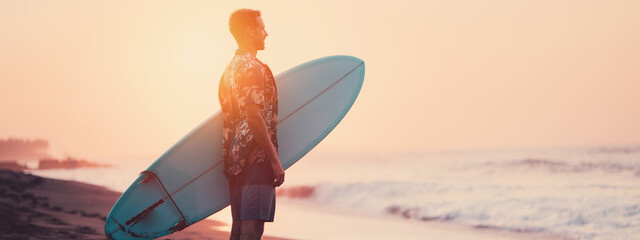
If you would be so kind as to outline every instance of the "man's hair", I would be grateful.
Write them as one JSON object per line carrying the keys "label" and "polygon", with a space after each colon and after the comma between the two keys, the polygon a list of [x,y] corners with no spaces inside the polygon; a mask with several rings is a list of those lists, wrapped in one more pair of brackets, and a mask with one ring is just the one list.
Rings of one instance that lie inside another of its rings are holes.
{"label": "man's hair", "polygon": [[245,37],[246,26],[258,26],[257,19],[261,15],[259,10],[255,10],[243,8],[244,9],[239,9],[235,11],[230,15],[229,20],[229,28],[231,33],[237,42],[243,41]]}

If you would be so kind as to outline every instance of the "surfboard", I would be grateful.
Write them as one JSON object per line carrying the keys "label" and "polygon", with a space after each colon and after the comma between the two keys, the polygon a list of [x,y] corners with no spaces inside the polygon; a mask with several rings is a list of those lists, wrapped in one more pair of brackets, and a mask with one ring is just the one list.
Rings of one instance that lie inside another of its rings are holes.
{"label": "surfboard", "polygon": [[[195,128],[164,153],[136,178],[111,209],[105,224],[105,233],[109,239],[152,239],[179,231],[221,210],[229,205],[229,193],[227,180],[223,173],[224,164],[222,157],[222,130],[223,122],[221,112],[217,112]],[[365,68],[364,62],[356,57],[340,55],[321,58],[304,63],[275,76],[279,97],[278,129],[279,155],[282,166],[285,170],[298,161],[331,132],[344,117],[355,101],[363,84]]]}

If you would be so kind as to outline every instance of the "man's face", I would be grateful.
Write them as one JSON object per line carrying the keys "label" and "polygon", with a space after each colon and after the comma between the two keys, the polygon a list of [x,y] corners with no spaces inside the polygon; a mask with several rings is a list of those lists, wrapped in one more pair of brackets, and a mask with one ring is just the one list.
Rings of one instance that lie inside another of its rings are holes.
{"label": "man's face", "polygon": [[265,39],[268,34],[265,28],[264,22],[263,21],[261,17],[257,17],[257,21],[258,25],[254,27],[253,31],[250,31],[250,36],[253,43],[257,50],[264,50],[265,48]]}

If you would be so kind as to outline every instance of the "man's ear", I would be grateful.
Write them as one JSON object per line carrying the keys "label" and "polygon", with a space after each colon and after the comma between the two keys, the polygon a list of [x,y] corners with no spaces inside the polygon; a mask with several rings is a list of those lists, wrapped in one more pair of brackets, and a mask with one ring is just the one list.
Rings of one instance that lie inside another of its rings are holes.
{"label": "man's ear", "polygon": [[248,37],[253,37],[253,36],[255,33],[254,29],[250,26],[246,26],[245,29],[245,31]]}

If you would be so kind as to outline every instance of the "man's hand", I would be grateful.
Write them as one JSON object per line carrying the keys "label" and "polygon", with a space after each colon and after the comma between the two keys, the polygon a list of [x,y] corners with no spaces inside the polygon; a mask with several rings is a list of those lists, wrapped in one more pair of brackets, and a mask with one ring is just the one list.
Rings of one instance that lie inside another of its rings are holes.
{"label": "man's hand", "polygon": [[277,163],[271,163],[274,175],[274,183],[273,181],[274,186],[279,187],[282,183],[283,185],[285,173],[279,161],[279,159],[275,160],[277,161],[273,161]]}

